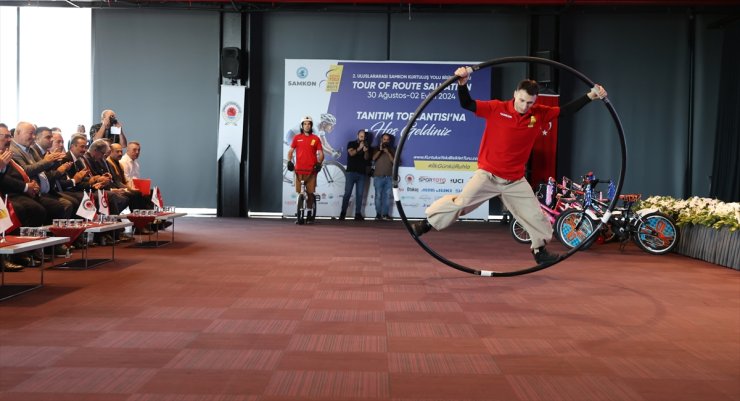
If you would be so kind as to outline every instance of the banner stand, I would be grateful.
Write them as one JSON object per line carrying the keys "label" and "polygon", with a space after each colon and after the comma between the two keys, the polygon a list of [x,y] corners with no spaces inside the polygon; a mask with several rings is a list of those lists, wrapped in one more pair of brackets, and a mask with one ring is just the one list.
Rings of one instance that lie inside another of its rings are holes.
{"label": "banner stand", "polygon": [[222,85],[219,113],[218,142],[216,159],[218,164],[217,211],[217,217],[238,217],[242,215],[240,208],[240,197],[242,185],[241,174],[241,163],[242,145],[245,127],[245,101],[246,87],[239,85]]}

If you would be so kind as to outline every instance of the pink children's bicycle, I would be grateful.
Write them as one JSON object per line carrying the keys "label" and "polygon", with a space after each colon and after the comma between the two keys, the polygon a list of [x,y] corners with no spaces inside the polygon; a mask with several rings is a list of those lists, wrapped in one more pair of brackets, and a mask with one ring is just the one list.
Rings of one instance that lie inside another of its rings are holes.
{"label": "pink children's bicycle", "polygon": [[[553,226],[561,213],[568,209],[581,207],[576,198],[572,196],[572,188],[566,182],[564,178],[564,184],[557,184],[554,178],[550,177],[547,184],[540,184],[536,193],[540,201],[540,207],[543,214]],[[517,242],[524,243],[530,243],[531,239],[529,234],[517,220],[513,216],[509,226],[510,233]]]}

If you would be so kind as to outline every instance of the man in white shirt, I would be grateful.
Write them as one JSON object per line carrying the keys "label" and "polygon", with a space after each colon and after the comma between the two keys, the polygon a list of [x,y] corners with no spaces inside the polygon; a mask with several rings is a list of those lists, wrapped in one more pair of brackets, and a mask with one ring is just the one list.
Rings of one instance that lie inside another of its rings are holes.
{"label": "man in white shirt", "polygon": [[129,186],[133,186],[133,178],[140,178],[140,168],[138,160],[140,153],[140,143],[137,141],[130,141],[126,148],[126,153],[120,160],[120,164],[124,171],[126,180]]}

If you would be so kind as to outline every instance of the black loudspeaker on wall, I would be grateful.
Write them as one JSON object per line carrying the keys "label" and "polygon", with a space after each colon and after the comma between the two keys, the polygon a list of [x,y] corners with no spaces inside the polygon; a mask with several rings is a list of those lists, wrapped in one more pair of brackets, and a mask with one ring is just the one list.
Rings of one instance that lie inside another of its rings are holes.
{"label": "black loudspeaker on wall", "polygon": [[241,50],[236,47],[226,47],[222,49],[221,56],[221,71],[222,77],[229,79],[239,79],[241,75]]}

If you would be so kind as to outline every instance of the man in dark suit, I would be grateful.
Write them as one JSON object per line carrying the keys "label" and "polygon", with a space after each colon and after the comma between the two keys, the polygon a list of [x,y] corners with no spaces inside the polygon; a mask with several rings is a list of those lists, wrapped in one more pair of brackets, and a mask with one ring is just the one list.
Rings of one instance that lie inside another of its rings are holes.
{"label": "man in dark suit", "polygon": [[31,124],[27,122],[19,122],[16,128],[13,140],[10,146],[13,155],[13,159],[17,164],[21,166],[29,180],[38,183],[39,187],[39,191],[37,201],[42,204],[47,211],[45,224],[51,224],[52,219],[68,219],[75,213],[74,204],[70,201],[62,197],[55,193],[51,186],[50,182],[44,171],[54,163],[62,159],[65,155],[58,153],[56,154],[48,153],[44,159],[40,162],[35,161],[31,152],[30,147],[35,143],[35,127]]}
{"label": "man in dark suit", "polygon": [[[47,212],[44,206],[37,201],[40,188],[37,182],[31,181],[22,167],[13,161],[10,149],[11,137],[9,133],[0,133],[0,195],[11,204],[19,221],[22,226],[34,227],[43,225],[47,219]],[[10,259],[2,259],[2,264],[6,271],[20,271],[25,266],[38,266],[41,262],[36,260],[29,254],[19,254]],[[12,233],[17,234],[20,228],[16,228]]]}
{"label": "man in dark suit", "polygon": [[88,149],[88,144],[86,136],[79,134],[74,134],[70,140],[69,150],[64,158],[61,162],[72,162],[71,166],[67,171],[67,176],[73,178],[82,176],[80,180],[75,180],[75,186],[70,188],[69,191],[81,191],[96,190],[104,187],[110,181],[110,177],[105,175],[96,175],[90,169],[84,157]]}
{"label": "man in dark suit", "polygon": [[11,140],[9,134],[0,134],[0,191],[3,196],[7,195],[9,201],[12,202],[16,215],[23,226],[34,227],[43,225],[47,214],[46,209],[35,199],[39,189],[38,183],[24,179],[22,167],[16,164],[12,159],[12,153],[9,148]]}
{"label": "man in dark suit", "polygon": [[78,161],[83,163],[90,171],[94,177],[104,177],[106,181],[100,181],[92,186],[95,189],[105,190],[108,197],[111,214],[118,214],[128,206],[128,199],[126,195],[120,191],[113,191],[114,187],[112,181],[112,176],[105,158],[110,151],[110,146],[107,140],[103,139],[97,139],[91,144],[88,150]]}
{"label": "man in dark suit", "polygon": [[[81,202],[83,197],[81,192],[67,191],[75,186],[77,182],[80,182],[84,174],[80,172],[77,177],[69,178],[66,171],[72,166],[73,162],[62,162],[65,156],[65,152],[51,152],[52,140],[52,133],[50,129],[46,127],[40,127],[36,129],[36,142],[29,148],[35,162],[44,165],[48,164],[49,166],[44,172],[49,181],[50,187],[50,193],[54,193],[60,197],[64,198],[73,203],[73,209],[77,210]],[[49,160],[55,159],[55,155],[59,160],[49,163]]]}

